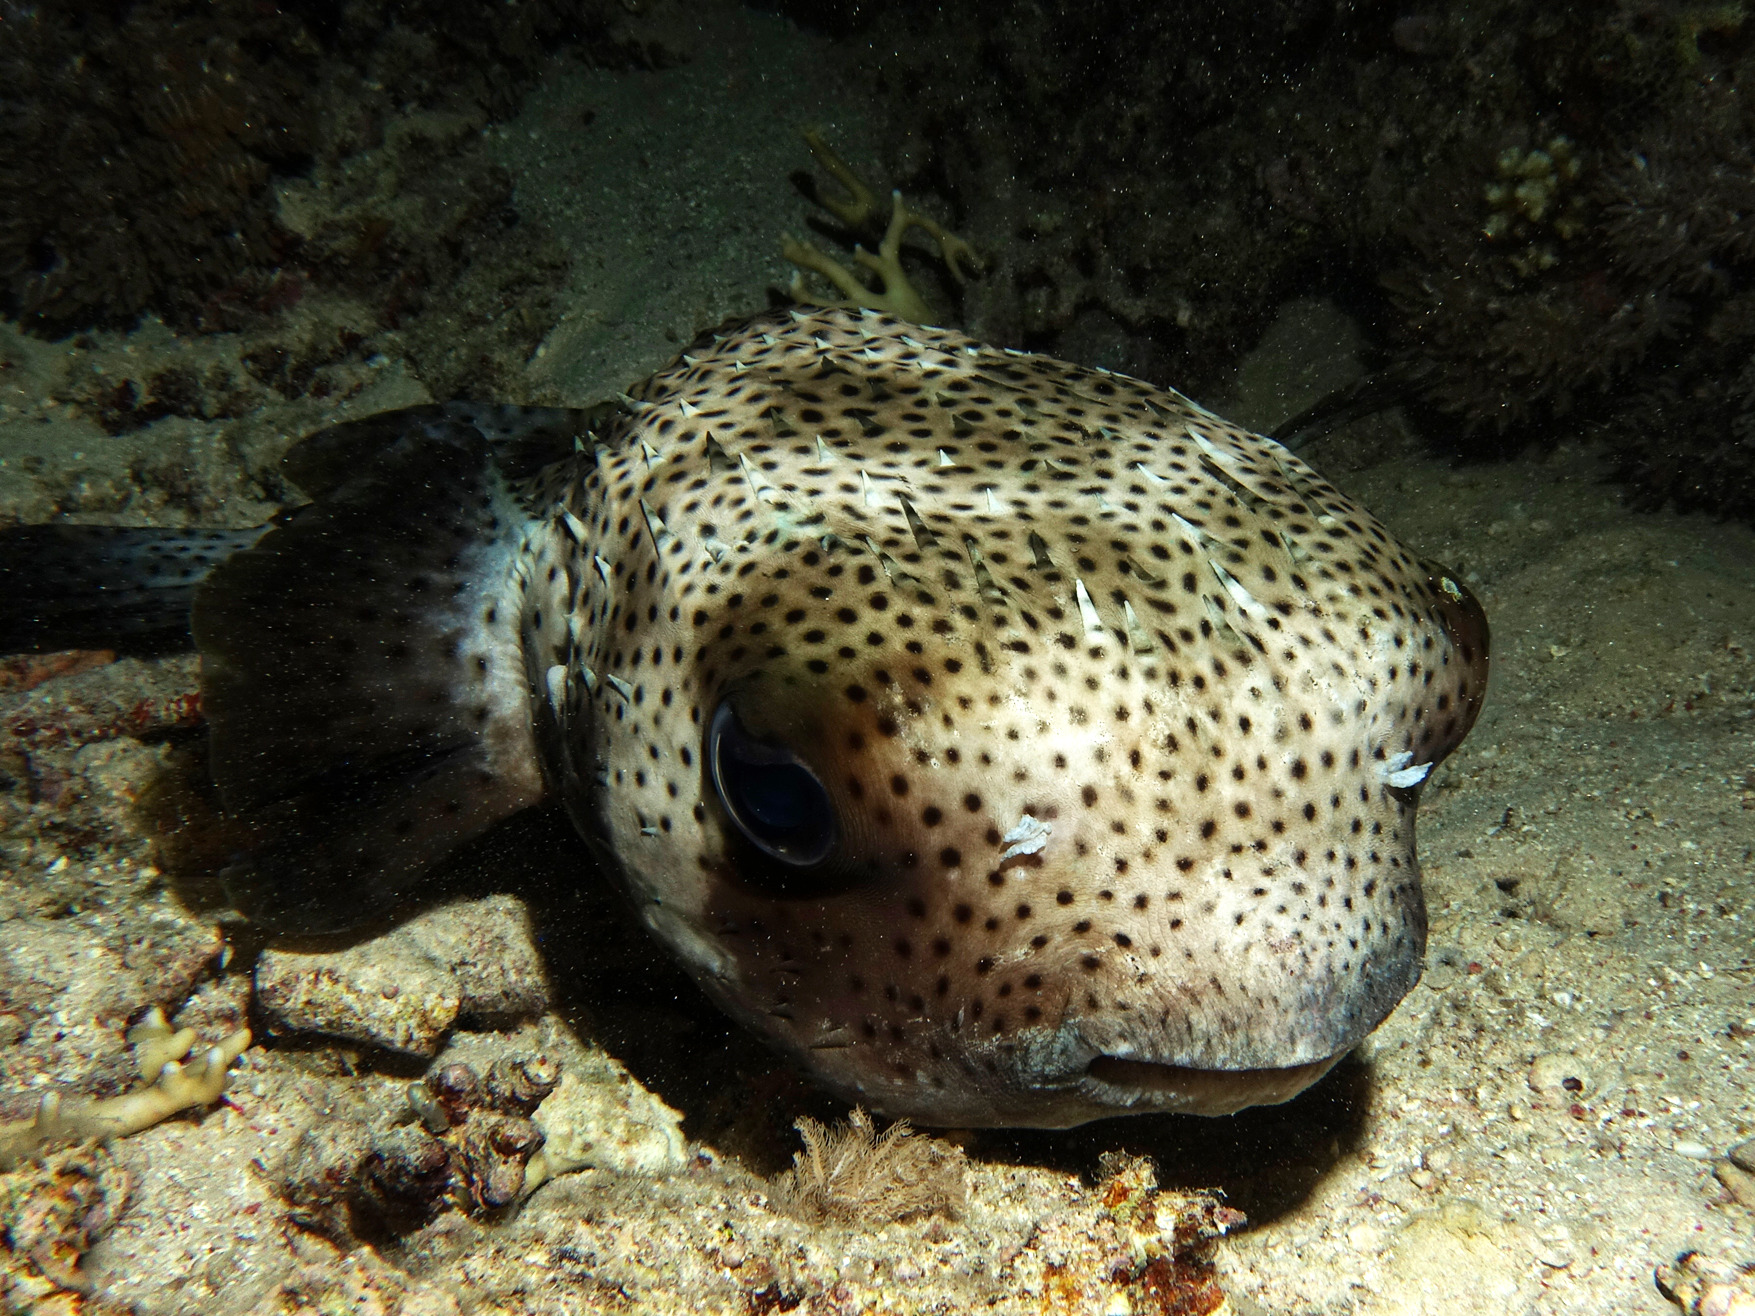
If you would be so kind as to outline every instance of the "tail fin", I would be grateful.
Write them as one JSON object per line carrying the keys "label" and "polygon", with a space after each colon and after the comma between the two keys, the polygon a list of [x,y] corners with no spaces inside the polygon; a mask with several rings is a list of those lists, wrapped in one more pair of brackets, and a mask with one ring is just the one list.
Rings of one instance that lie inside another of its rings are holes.
{"label": "tail fin", "polygon": [[52,524],[0,529],[0,653],[104,647],[134,653],[161,653],[190,648],[189,614],[198,586],[221,561],[257,542],[268,530],[188,530]]}
{"label": "tail fin", "polygon": [[573,453],[582,413],[446,406],[391,413],[317,434],[289,453],[287,465],[317,501],[216,571],[196,599],[193,631],[202,652],[204,706],[211,727],[211,764],[223,805],[250,838],[223,875],[235,900],[259,921],[279,931],[324,932],[356,924],[390,909],[427,870],[464,842],[543,797],[520,642],[516,559],[531,518],[511,480]]}
{"label": "tail fin", "polygon": [[1269,436],[1295,452],[1349,424],[1407,401],[1414,391],[1411,381],[1394,371],[1386,371],[1362,377],[1324,396],[1311,406],[1276,426]]}

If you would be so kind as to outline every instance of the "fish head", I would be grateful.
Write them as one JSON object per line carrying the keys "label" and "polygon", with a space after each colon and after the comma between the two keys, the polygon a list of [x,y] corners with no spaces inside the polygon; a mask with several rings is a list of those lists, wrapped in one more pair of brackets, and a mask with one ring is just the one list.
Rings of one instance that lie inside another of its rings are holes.
{"label": "fish head", "polygon": [[1376,522],[1286,451],[1145,384],[868,317],[829,313],[759,324],[684,360],[646,386],[628,422],[638,435],[599,455],[580,508],[619,556],[599,562],[580,649],[596,683],[569,696],[570,808],[617,870],[647,923],[720,1002],[849,1099],[927,1124],[1065,1126],[1132,1110],[1219,1114],[1295,1096],[1376,1027],[1418,979],[1427,931],[1413,837],[1419,787],[1471,726],[1485,688],[1488,639],[1480,606],[1453,575],[1413,560]]}

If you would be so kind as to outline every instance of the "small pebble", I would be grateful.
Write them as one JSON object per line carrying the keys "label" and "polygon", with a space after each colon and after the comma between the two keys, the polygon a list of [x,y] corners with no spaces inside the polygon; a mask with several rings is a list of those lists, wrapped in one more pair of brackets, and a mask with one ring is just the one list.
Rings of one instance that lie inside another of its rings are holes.
{"label": "small pebble", "polygon": [[1723,1160],[1714,1165],[1714,1174],[1725,1189],[1738,1204],[1749,1209],[1755,1209],[1755,1174],[1741,1168],[1731,1161]]}
{"label": "small pebble", "polygon": [[1592,1086],[1590,1072],[1575,1054],[1554,1053],[1539,1056],[1532,1062],[1527,1080],[1532,1090],[1550,1096],[1576,1096],[1585,1092]]}
{"label": "small pebble", "polygon": [[1729,1159],[1740,1168],[1751,1173],[1755,1173],[1755,1139],[1751,1139],[1729,1149],[1727,1154]]}
{"label": "small pebble", "polygon": [[1673,1149],[1679,1154],[1690,1159],[1703,1160],[1713,1160],[1713,1153],[1711,1149],[1698,1141],[1688,1140],[1678,1140],[1673,1145]]}

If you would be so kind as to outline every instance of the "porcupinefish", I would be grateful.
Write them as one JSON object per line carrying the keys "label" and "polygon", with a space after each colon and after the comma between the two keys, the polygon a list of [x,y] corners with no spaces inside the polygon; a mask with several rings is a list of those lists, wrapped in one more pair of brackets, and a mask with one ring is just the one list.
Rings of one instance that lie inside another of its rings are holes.
{"label": "porcupinefish", "polygon": [[1472,726],[1487,687],[1488,633],[1482,609],[1455,576],[1415,558],[1303,461],[1169,390],[868,313],[824,310],[769,313],[700,341],[603,415],[445,403],[325,430],[291,450],[287,473],[314,501],[212,571],[193,607],[216,785],[252,841],[227,874],[239,903],[272,929],[331,930],[385,909],[458,844],[524,807],[557,796],[659,940],[721,1004],[846,1099],[929,1124],[1066,1126],[1127,1111],[1226,1113],[1301,1092],[1382,1021],[1420,976],[1426,926],[1413,833],[1420,785]]}

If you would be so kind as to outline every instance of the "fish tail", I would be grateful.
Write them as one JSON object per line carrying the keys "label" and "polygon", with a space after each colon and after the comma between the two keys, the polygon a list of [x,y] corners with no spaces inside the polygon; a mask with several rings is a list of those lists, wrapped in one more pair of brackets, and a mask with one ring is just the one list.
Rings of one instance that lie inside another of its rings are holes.
{"label": "fish tail", "polygon": [[197,589],[220,563],[259,540],[268,527],[239,530],[194,530],[55,524],[0,528],[0,653],[102,648],[137,654],[167,653],[191,647],[190,612]]}

